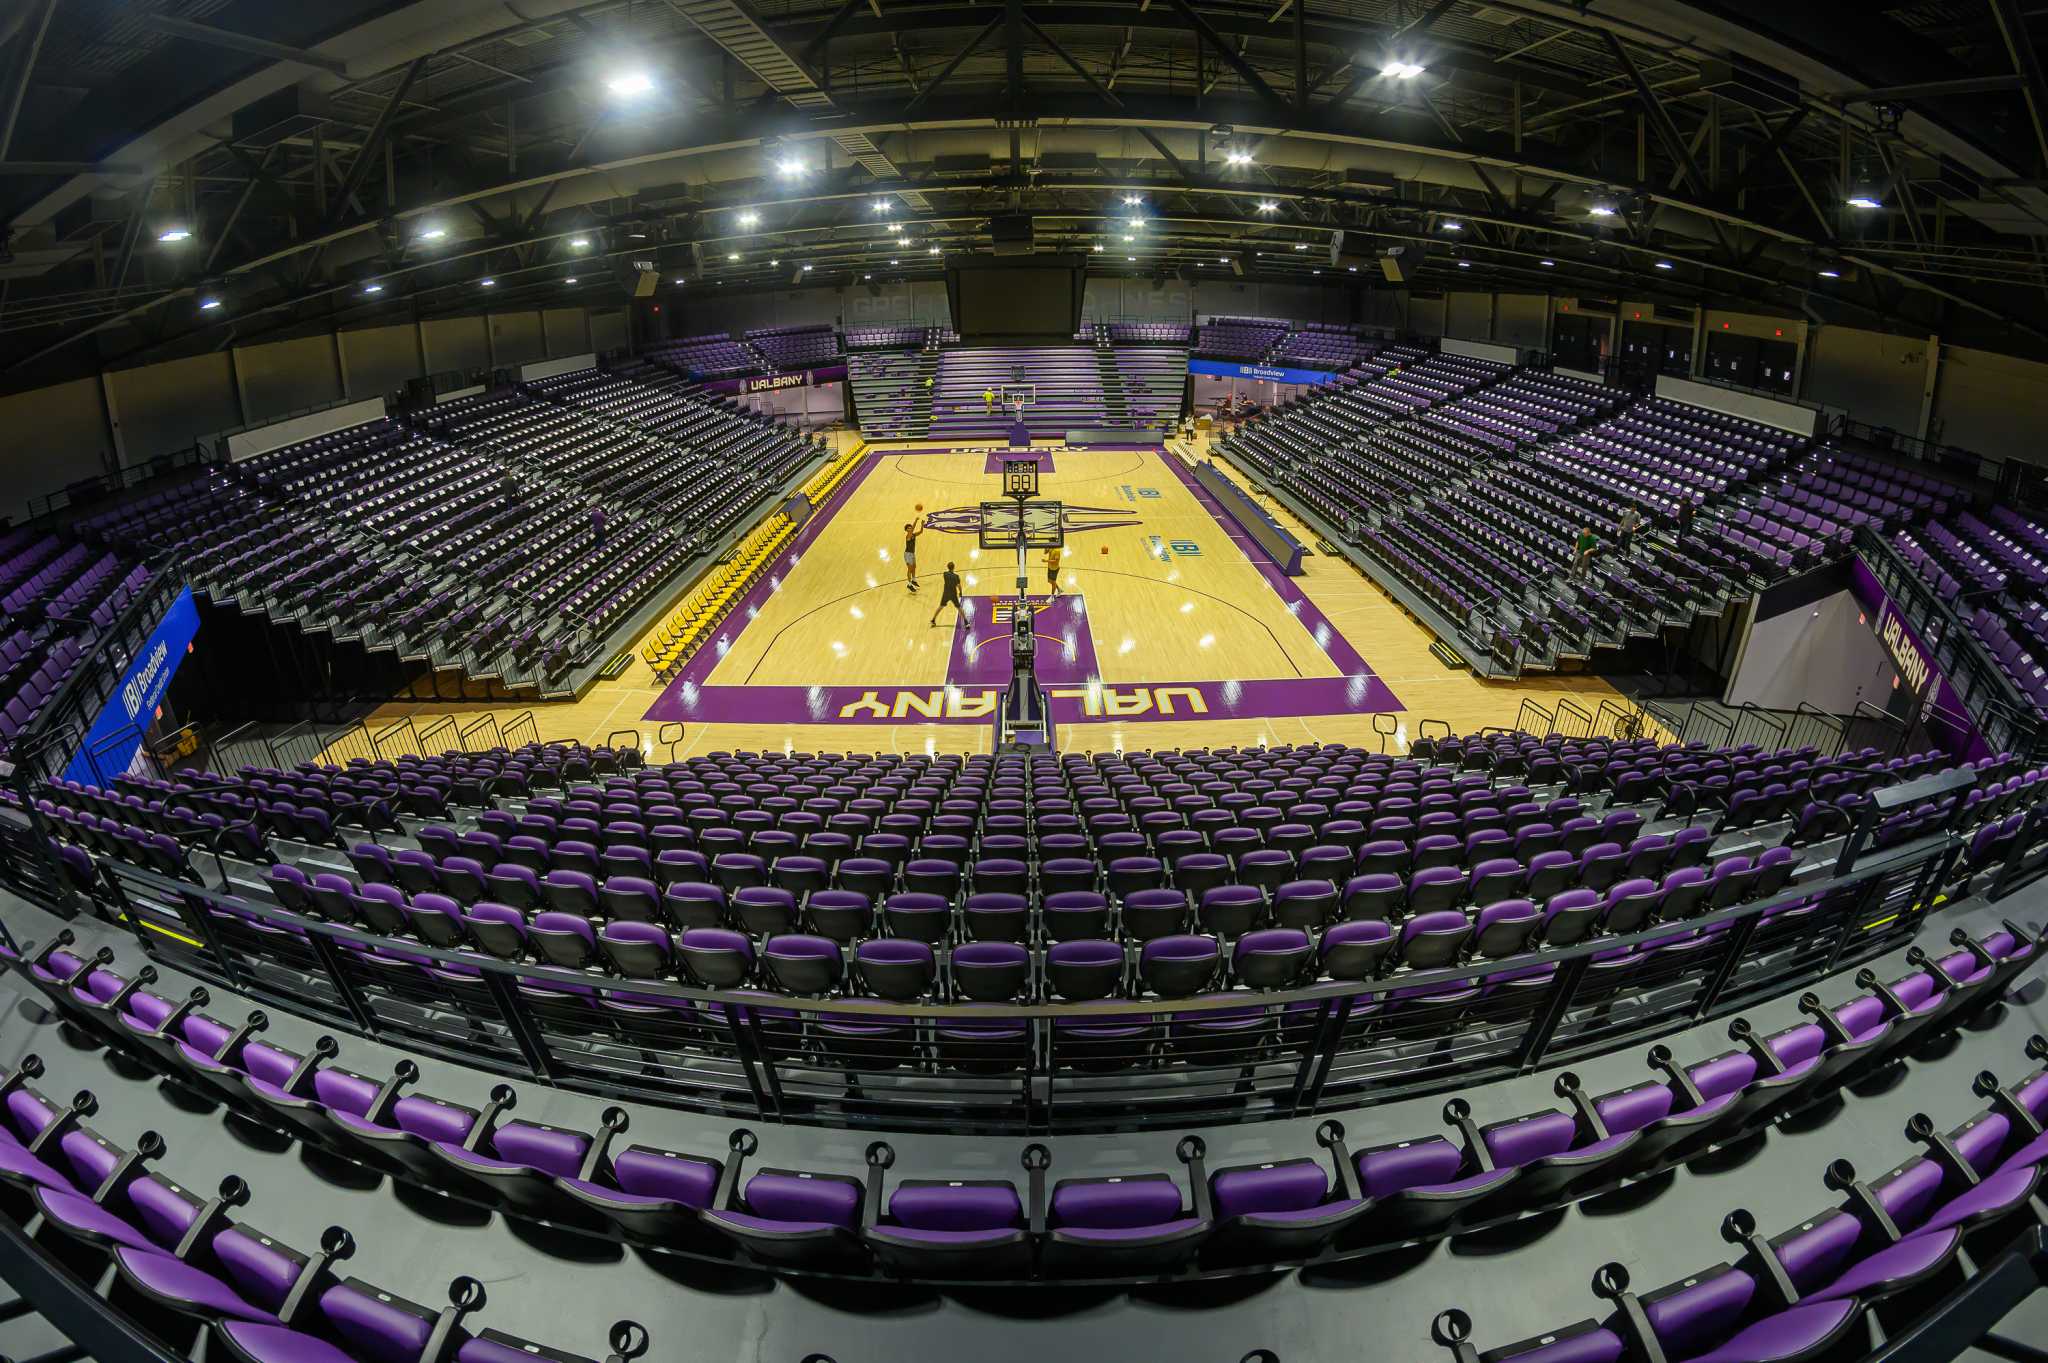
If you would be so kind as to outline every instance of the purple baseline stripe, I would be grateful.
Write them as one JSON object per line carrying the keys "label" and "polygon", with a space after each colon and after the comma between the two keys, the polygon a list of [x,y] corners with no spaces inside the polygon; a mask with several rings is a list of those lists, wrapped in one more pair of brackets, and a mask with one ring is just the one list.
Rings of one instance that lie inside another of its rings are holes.
{"label": "purple baseline stripe", "polygon": [[985,459],[984,472],[989,475],[1002,475],[1005,462],[1018,462],[1029,460],[1038,464],[1041,478],[1056,472],[1052,450],[1005,449],[988,451]]}
{"label": "purple baseline stripe", "polygon": [[[1192,719],[1286,717],[1398,711],[1404,709],[1378,677],[1365,676],[1232,682],[1152,682],[1123,685],[1048,685],[1055,723],[1185,721]],[[1003,692],[1002,685],[921,687],[884,685],[870,687],[732,686],[700,687],[679,683],[658,699],[645,716],[646,720],[706,723],[841,723],[889,725],[925,723],[990,724]]]}
{"label": "purple baseline stripe", "polygon": [[[1006,686],[1012,675],[1009,641],[1012,598],[973,595],[966,599],[960,624],[956,627],[947,675],[948,686]],[[1044,686],[1084,685],[1099,680],[1099,670],[1087,614],[1080,595],[1067,595],[1055,600],[1030,598],[1036,614],[1032,625],[1040,643],[1035,671]]]}

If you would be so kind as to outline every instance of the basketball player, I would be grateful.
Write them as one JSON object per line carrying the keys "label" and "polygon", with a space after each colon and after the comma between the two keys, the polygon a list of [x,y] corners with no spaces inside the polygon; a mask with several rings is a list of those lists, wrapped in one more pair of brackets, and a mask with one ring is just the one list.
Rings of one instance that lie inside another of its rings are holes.
{"label": "basketball player", "polygon": [[946,566],[942,583],[942,597],[931,618],[931,625],[936,626],[938,613],[950,604],[956,609],[956,616],[961,613],[961,579],[955,568],[955,563],[949,561]]}
{"label": "basketball player", "polygon": [[916,561],[917,540],[923,528],[922,517],[904,525],[905,540],[904,547],[904,558],[908,589],[913,595],[919,591]]}
{"label": "basketball player", "polygon": [[1050,595],[1056,597],[1060,595],[1058,576],[1062,558],[1062,548],[1052,547],[1046,551],[1045,562]]}

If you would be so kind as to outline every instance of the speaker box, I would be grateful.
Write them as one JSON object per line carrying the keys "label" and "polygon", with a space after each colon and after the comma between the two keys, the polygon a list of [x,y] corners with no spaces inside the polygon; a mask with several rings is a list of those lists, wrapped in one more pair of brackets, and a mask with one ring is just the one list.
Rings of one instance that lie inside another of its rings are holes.
{"label": "speaker box", "polygon": [[652,271],[641,271],[637,277],[633,293],[633,298],[640,299],[652,297],[656,292],[659,281],[659,273]]}
{"label": "speaker box", "polygon": [[1329,264],[1334,267],[1345,268],[1356,267],[1362,270],[1371,263],[1372,255],[1369,241],[1358,232],[1337,231],[1332,233],[1329,248]]}
{"label": "speaker box", "polygon": [[1407,277],[1401,255],[1391,251],[1377,259],[1383,278],[1386,282],[1398,284],[1407,282]]}
{"label": "speaker box", "polygon": [[1034,249],[1033,221],[1029,214],[1013,214],[991,218],[990,231],[994,255],[999,256],[1030,255]]}

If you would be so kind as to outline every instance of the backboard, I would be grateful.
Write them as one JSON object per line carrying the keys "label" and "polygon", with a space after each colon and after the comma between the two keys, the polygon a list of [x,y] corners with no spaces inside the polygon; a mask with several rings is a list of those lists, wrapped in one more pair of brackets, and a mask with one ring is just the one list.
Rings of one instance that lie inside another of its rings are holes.
{"label": "backboard", "polygon": [[1064,546],[1063,503],[1056,501],[1023,502],[1021,518],[1017,501],[986,501],[981,504],[979,546],[985,549],[1045,549]]}

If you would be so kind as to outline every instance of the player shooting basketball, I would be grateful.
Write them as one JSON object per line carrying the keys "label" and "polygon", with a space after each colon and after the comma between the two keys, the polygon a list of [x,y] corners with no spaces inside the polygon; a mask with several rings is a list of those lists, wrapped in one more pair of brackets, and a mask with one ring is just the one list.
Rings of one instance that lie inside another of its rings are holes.
{"label": "player shooting basketball", "polygon": [[918,592],[916,552],[918,538],[924,528],[924,519],[920,513],[909,523],[904,526],[905,541],[904,546],[904,559],[908,589],[913,594]]}

